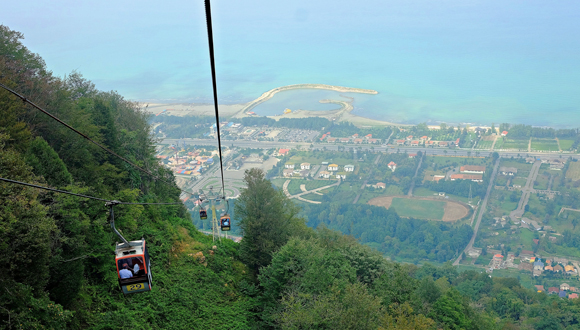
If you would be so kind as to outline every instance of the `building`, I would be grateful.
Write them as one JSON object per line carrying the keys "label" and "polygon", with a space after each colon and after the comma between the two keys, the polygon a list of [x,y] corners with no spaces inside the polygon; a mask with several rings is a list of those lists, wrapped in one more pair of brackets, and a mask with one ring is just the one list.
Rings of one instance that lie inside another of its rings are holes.
{"label": "building", "polygon": [[338,165],[336,164],[329,164],[327,170],[330,171],[338,171]]}
{"label": "building", "polygon": [[564,270],[568,275],[572,275],[576,273],[574,266],[570,265],[566,265],[564,268]]}
{"label": "building", "polygon": [[419,141],[418,140],[414,140],[411,142],[411,146],[418,146],[419,145]]}
{"label": "building", "polygon": [[397,164],[392,161],[388,164],[388,168],[391,169],[392,172],[394,172],[396,168]]}
{"label": "building", "polygon": [[413,138],[412,134],[411,136],[410,134],[406,139],[407,141],[411,141]]}
{"label": "building", "polygon": [[288,169],[294,169],[295,165],[290,163],[286,163],[288,164],[285,164],[285,168]]}
{"label": "building", "polygon": [[576,299],[580,296],[576,293],[573,293],[569,295],[568,298],[571,299]]}
{"label": "building", "polygon": [[342,179],[345,180],[346,178],[346,173],[342,172],[343,173],[338,173],[334,176],[338,179]]}
{"label": "building", "polygon": [[543,292],[545,291],[543,285],[535,285],[535,287],[538,293],[539,292]]}
{"label": "building", "polygon": [[320,171],[319,173],[319,177],[325,178],[326,179],[330,178],[331,173],[327,171]]}
{"label": "building", "polygon": [[311,168],[311,167],[310,163],[303,163],[300,165],[302,170],[307,170]]}
{"label": "building", "polygon": [[357,138],[352,141],[356,144],[362,144],[363,140],[364,139],[358,138]]}
{"label": "building", "polygon": [[344,167],[344,171],[347,172],[353,172],[355,167],[354,165],[345,165]]}
{"label": "building", "polygon": [[333,143],[337,141],[337,138],[332,137],[328,137],[327,140],[328,143]]}
{"label": "building", "polygon": [[502,137],[507,136],[508,132],[509,131],[502,131],[501,135]]}
{"label": "building", "polygon": [[405,144],[405,140],[396,140],[396,144],[400,146]]}
{"label": "building", "polygon": [[451,181],[458,180],[470,180],[474,182],[483,182],[483,178],[482,175],[472,174],[452,174],[450,177]]}
{"label": "building", "polygon": [[548,293],[551,294],[555,294],[559,293],[559,289],[556,287],[552,287],[548,288]]}
{"label": "building", "polygon": [[566,291],[570,290],[570,288],[569,284],[565,283],[562,283],[560,286],[560,290],[562,291]]}
{"label": "building", "polygon": [[341,143],[348,143],[350,140],[350,138],[341,138],[339,139]]}
{"label": "building", "polygon": [[517,174],[518,169],[514,167],[505,167],[503,166],[499,168],[499,170],[502,175],[506,175],[513,176]]}
{"label": "building", "polygon": [[465,165],[460,167],[460,172],[464,173],[475,174],[484,174],[486,169],[486,167],[485,166],[469,165]]}
{"label": "building", "polygon": [[289,177],[293,176],[293,171],[294,173],[293,169],[284,169],[283,172],[283,176],[285,177]]}
{"label": "building", "polygon": [[448,147],[449,143],[448,142],[444,142],[445,141],[441,142],[438,142],[437,146],[440,147]]}
{"label": "building", "polygon": [[557,265],[553,267],[553,271],[556,272],[563,272],[564,270],[564,269],[561,265]]}
{"label": "building", "polygon": [[278,154],[283,156],[287,154],[288,154],[288,153],[290,149],[279,149]]}
{"label": "building", "polygon": [[548,265],[546,266],[545,266],[544,270],[547,271],[553,271],[553,267],[549,265]]}
{"label": "building", "polygon": [[544,263],[539,260],[539,259],[533,263],[534,265],[534,270],[540,270],[540,271],[544,269]]}
{"label": "building", "polygon": [[382,182],[378,182],[375,186],[375,188],[386,189],[386,184]]}

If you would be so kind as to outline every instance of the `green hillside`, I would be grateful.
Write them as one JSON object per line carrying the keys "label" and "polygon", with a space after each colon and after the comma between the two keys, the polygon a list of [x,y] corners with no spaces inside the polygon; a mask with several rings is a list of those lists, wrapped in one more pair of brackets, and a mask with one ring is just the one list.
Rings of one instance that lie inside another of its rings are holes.
{"label": "green hillside", "polygon": [[[347,205],[338,219],[338,204],[330,210],[329,216],[308,219],[321,227],[315,231],[300,216],[301,209],[276,189],[260,170],[246,171],[244,188],[235,206],[236,221],[245,235],[240,244],[225,240],[214,242],[195,228],[183,205],[120,205],[115,207],[116,227],[129,239],[146,238],[152,260],[153,290],[124,297],[118,286],[113,251],[117,238],[111,231],[104,202],[51,192],[0,181],[0,329],[578,329],[580,322],[580,300],[561,299],[523,288],[516,278],[490,278],[487,274],[471,271],[460,273],[449,262],[441,266],[400,264],[388,261],[383,254],[359,243],[356,239],[325,228],[335,226],[344,231],[349,226],[362,232],[363,222],[352,223],[348,219],[376,214],[386,214],[388,227],[375,232],[383,237],[373,237],[371,242],[383,241],[382,253],[414,245],[417,250],[445,258],[460,251],[449,238],[463,233],[454,231],[443,238],[415,235],[414,229],[452,231],[441,224],[401,220],[396,213],[373,208]],[[4,90],[0,88],[0,177],[59,189],[109,200],[115,199],[125,202],[150,202],[179,203],[179,192],[171,172],[160,166],[154,156],[154,143],[145,112],[116,93],[100,91],[77,72],[63,78],[54,77],[40,57],[23,46],[21,34],[0,24],[0,83],[16,91],[112,151],[154,174],[148,175],[98,147]]]}

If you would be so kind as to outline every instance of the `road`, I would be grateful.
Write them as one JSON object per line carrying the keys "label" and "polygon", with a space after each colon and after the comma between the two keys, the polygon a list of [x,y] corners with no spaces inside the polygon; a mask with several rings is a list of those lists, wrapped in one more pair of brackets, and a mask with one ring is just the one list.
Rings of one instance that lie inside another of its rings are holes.
{"label": "road", "polygon": [[416,178],[420,169],[422,162],[424,157],[422,156],[420,159],[417,167],[413,178],[411,184],[410,188],[408,192],[408,196],[413,196],[413,191],[415,184]]}
{"label": "road", "polygon": [[519,218],[525,213],[525,207],[528,203],[530,196],[533,191],[533,187],[539,171],[541,165],[541,161],[536,161],[533,165],[531,169],[525,185],[522,189],[522,195],[518,204],[517,208],[509,214],[511,220],[515,222]]}
{"label": "road", "polygon": [[[396,147],[396,146],[360,144],[341,144],[319,143],[311,143],[314,150],[338,150],[339,147],[354,148],[361,148],[362,151],[368,151],[394,153],[398,152],[413,153],[420,151],[427,155],[434,155],[447,156],[451,157],[456,156],[466,157],[475,153],[469,148],[461,148],[453,149],[453,154],[451,154],[450,149],[446,148],[416,147],[404,146]],[[276,149],[281,148],[286,148],[295,149],[299,146],[305,146],[309,143],[301,142],[258,141],[254,140],[227,140],[222,142],[224,146],[232,146],[244,148]],[[579,159],[579,155],[575,154],[552,152],[553,153],[505,151],[495,151],[505,158],[523,156],[541,156],[545,158],[555,159],[561,157],[571,157]],[[210,145],[214,146],[217,144],[216,140],[210,139],[164,139],[161,144],[174,144],[178,141],[184,142],[191,145]],[[493,151],[477,151],[480,157],[487,157]]]}
{"label": "road", "polygon": [[[466,247],[463,253],[467,254],[467,253],[472,247],[474,243],[483,215],[486,210],[486,206],[493,187],[494,186],[495,178],[497,174],[500,161],[500,158],[498,158],[495,163],[486,194],[479,208],[480,210],[474,230],[473,235],[470,241]],[[461,253],[452,265],[458,265],[461,259]]]}

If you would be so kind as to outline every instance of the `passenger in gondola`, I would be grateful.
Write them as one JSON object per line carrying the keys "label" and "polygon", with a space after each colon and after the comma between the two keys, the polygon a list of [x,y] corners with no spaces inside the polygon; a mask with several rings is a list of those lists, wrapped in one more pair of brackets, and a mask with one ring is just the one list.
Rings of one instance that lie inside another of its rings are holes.
{"label": "passenger in gondola", "polygon": [[133,274],[130,269],[128,263],[123,263],[123,267],[119,272],[120,278],[123,279],[129,278],[133,277]]}
{"label": "passenger in gondola", "polygon": [[226,218],[222,220],[222,225],[225,226],[229,226],[230,224],[230,222],[228,218]]}

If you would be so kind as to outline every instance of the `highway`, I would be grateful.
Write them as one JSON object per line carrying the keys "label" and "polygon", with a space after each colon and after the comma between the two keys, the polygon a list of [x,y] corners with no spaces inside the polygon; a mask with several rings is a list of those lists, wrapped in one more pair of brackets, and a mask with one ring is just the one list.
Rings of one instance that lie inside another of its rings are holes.
{"label": "highway", "polygon": [[[312,145],[312,149],[317,150],[338,150],[339,147],[354,148],[359,148],[363,151],[383,152],[392,153],[400,152],[403,153],[417,153],[419,150],[427,155],[452,156],[460,156],[485,157],[490,155],[491,151],[485,150],[473,150],[469,148],[459,148],[455,149],[443,148],[419,147],[358,144],[341,144],[319,143],[295,142],[263,141],[249,140],[222,140],[223,146],[232,146],[243,148],[265,149],[280,148],[295,149],[299,147],[304,147]],[[550,153],[542,152],[495,151],[504,158],[524,156],[540,156],[543,158],[549,158],[572,157],[578,159],[578,154],[553,152]],[[163,144],[175,144],[180,141],[190,145],[197,145],[201,146],[206,145],[217,146],[217,140],[211,139],[193,139],[186,138],[182,139],[166,139],[161,142]]]}

